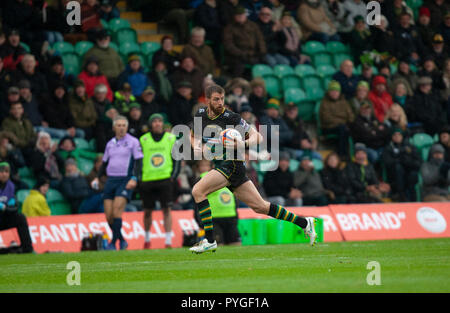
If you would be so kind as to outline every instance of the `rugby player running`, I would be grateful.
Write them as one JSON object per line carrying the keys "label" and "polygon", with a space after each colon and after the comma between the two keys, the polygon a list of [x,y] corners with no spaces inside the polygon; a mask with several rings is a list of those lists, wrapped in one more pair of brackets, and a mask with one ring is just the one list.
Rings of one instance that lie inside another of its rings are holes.
{"label": "rugby player running", "polygon": [[[291,222],[302,228],[306,236],[310,237],[310,244],[314,245],[317,237],[314,227],[316,218],[298,216],[283,207],[264,200],[259,193],[254,185],[246,175],[244,161],[236,158],[226,160],[225,155],[222,160],[213,160],[215,167],[193,186],[192,194],[205,231],[205,238],[189,249],[194,253],[213,252],[217,249],[217,243],[214,238],[213,224],[210,205],[207,199],[207,195],[224,187],[228,187],[235,195],[239,199],[245,203],[257,213],[268,215],[274,218]],[[226,144],[225,149],[237,149],[238,145],[253,146],[263,141],[262,135],[246,123],[238,114],[226,109],[224,105],[225,92],[223,88],[217,85],[210,85],[205,90],[206,101],[207,107],[199,109],[194,117],[194,128],[195,126],[195,118],[201,118],[202,130],[201,135],[191,131],[191,143],[195,156],[203,155],[203,146],[210,138],[203,136],[206,127],[216,131],[214,137],[218,138],[221,131],[231,127],[245,131],[245,138],[244,142],[236,140],[233,144]]]}

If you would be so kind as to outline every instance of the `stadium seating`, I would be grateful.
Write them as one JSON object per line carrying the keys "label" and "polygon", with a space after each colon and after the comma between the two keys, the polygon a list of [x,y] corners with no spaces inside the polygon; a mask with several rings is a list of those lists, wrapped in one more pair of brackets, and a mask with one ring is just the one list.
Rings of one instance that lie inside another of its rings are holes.
{"label": "stadium seating", "polygon": [[328,84],[332,79],[332,75],[336,72],[336,69],[331,65],[323,64],[325,65],[319,65],[316,69],[317,74],[321,77],[322,84],[322,88],[327,90]]}
{"label": "stadium seating", "polygon": [[278,99],[280,99],[282,95],[281,90],[281,85],[277,75],[271,74],[266,74],[262,77],[265,82],[266,89],[269,94],[274,97]]}
{"label": "stadium seating", "polygon": [[24,178],[19,179],[27,185],[29,189],[35,188],[34,187],[36,183],[36,179],[31,177],[22,177]]}
{"label": "stadium seating", "polygon": [[285,91],[291,88],[301,88],[301,80],[299,76],[295,74],[288,74],[284,76],[281,79],[282,90]]}
{"label": "stadium seating", "polygon": [[112,32],[114,33],[122,29],[131,28],[131,25],[129,21],[125,19],[117,18],[113,18],[115,19],[111,19],[108,24],[108,29]]}
{"label": "stadium seating", "polygon": [[89,142],[82,138],[75,137],[74,140],[75,144],[78,149],[82,149],[89,150],[91,149]]}
{"label": "stadium seating", "polygon": [[350,48],[341,42],[339,41],[328,41],[325,45],[326,51],[330,53],[330,54],[343,53],[348,53],[350,52]]}
{"label": "stadium seating", "polygon": [[116,43],[115,43],[111,41],[109,45],[109,47],[113,49],[117,52],[119,53],[119,48]]}
{"label": "stadium seating", "polygon": [[68,42],[63,41],[61,42],[57,42],[53,44],[52,49],[59,53],[61,55],[63,55],[67,53],[71,53],[75,52],[72,44]]}
{"label": "stadium seating", "polygon": [[415,146],[419,153],[422,157],[423,160],[427,160],[428,156],[429,149],[430,149],[434,142],[434,138],[429,135],[425,133],[416,133],[410,140],[411,144]]}
{"label": "stadium seating", "polygon": [[304,91],[302,89],[298,88],[290,88],[284,91],[284,102],[286,103],[293,102],[297,105],[306,100],[306,95]]}
{"label": "stadium seating", "polygon": [[312,58],[312,62],[313,64],[316,68],[321,65],[332,65],[333,63],[332,55],[329,53],[325,51],[323,52],[319,52],[315,54],[310,58]]}
{"label": "stadium seating", "polygon": [[157,51],[161,48],[161,47],[160,43],[156,42],[147,41],[140,44],[140,50],[146,57],[151,56]]}
{"label": "stadium seating", "polygon": [[316,70],[311,65],[305,64],[298,64],[294,69],[295,73],[301,77],[305,77],[304,76],[316,74]]}
{"label": "stadium seating", "polygon": [[94,44],[92,42],[88,41],[80,41],[76,43],[74,50],[77,54],[81,57],[90,49],[92,48]]}
{"label": "stadium seating", "polygon": [[307,91],[311,89],[322,89],[322,81],[320,76],[316,74],[312,75],[304,76],[301,80],[301,86],[303,90]]}
{"label": "stadium seating", "polygon": [[76,76],[80,73],[81,69],[81,65],[80,62],[79,57],[76,53],[72,52],[67,52],[69,53],[64,53],[62,56],[64,67],[68,73],[72,74]]}
{"label": "stadium seating", "polygon": [[263,64],[254,64],[251,69],[253,78],[258,77],[263,77],[264,75],[273,74],[273,70],[269,65]]}
{"label": "stadium seating", "polygon": [[307,41],[303,46],[303,53],[311,57],[313,56],[317,53],[324,52],[326,52],[326,48],[325,47],[321,42],[317,41]]}
{"label": "stadium seating", "polygon": [[27,53],[31,53],[29,52],[31,51],[29,46],[25,43],[24,42],[20,42],[20,45],[24,48]]}
{"label": "stadium seating", "polygon": [[275,65],[272,72],[280,78],[282,78],[287,75],[293,74],[294,72],[293,68],[288,65],[278,64],[279,65]]}
{"label": "stadium seating", "polygon": [[82,158],[79,158],[78,161],[78,166],[80,170],[84,175],[88,175],[92,170],[94,166],[94,161]]}
{"label": "stadium seating", "polygon": [[135,30],[131,28],[122,28],[113,34],[113,39],[115,43],[122,45],[123,43],[130,42],[137,42],[137,34]]}
{"label": "stadium seating", "polygon": [[348,60],[353,60],[353,57],[348,53],[342,52],[344,53],[339,53],[333,54],[333,64],[335,67],[336,68],[340,68],[341,63],[345,60],[350,59]]}

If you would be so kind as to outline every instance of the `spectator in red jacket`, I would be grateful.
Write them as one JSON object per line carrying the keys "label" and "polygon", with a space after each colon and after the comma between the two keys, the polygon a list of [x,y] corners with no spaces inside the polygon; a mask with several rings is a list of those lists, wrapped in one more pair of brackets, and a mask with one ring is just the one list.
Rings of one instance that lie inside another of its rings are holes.
{"label": "spectator in red jacket", "polygon": [[387,81],[383,76],[379,75],[373,79],[372,84],[372,89],[369,93],[369,100],[373,103],[374,111],[375,115],[380,122],[384,122],[385,115],[386,113],[393,103],[392,97],[387,90]]}
{"label": "spectator in red jacket", "polygon": [[78,78],[84,82],[86,89],[86,93],[89,98],[93,96],[95,87],[99,84],[103,84],[106,85],[108,90],[107,95],[107,99],[112,102],[113,98],[113,94],[111,88],[105,75],[102,74],[99,70],[99,59],[95,56],[90,56],[87,60],[85,64],[84,70],[79,74]]}
{"label": "spectator in red jacket", "polygon": [[20,35],[19,31],[15,29],[11,29],[7,36],[7,40],[2,46],[0,53],[3,59],[3,63],[4,63],[3,67],[7,70],[15,70],[20,63],[22,59],[27,52],[20,44]]}

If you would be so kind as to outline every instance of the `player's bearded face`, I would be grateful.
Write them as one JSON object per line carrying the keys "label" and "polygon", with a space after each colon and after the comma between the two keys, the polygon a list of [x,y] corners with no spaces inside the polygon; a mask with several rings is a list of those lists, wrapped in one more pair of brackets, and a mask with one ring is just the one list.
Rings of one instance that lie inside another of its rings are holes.
{"label": "player's bearded face", "polygon": [[213,93],[210,99],[208,99],[208,106],[211,111],[215,113],[214,114],[218,115],[222,113],[224,108],[224,100],[225,94]]}

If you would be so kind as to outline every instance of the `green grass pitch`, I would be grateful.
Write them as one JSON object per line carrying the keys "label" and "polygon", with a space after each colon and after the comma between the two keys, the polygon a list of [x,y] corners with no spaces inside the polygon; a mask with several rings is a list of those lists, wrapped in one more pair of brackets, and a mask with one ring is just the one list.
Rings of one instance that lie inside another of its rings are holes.
{"label": "green grass pitch", "polygon": [[[219,247],[217,252],[198,255],[190,253],[187,248],[154,250],[93,252],[27,255],[0,255],[0,292],[171,292],[175,293],[192,292],[232,292],[267,293],[276,292],[287,293],[310,292],[450,292],[450,238],[436,239],[322,243],[314,247],[304,244],[229,247]],[[66,266],[69,261],[77,261],[80,265],[80,285],[68,286],[66,279],[70,271]],[[371,270],[366,268],[369,261],[377,261],[380,265],[381,285],[368,285],[366,279]]]}

